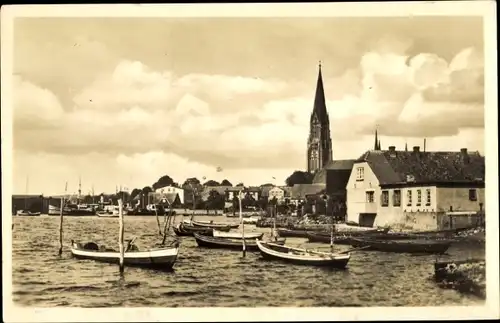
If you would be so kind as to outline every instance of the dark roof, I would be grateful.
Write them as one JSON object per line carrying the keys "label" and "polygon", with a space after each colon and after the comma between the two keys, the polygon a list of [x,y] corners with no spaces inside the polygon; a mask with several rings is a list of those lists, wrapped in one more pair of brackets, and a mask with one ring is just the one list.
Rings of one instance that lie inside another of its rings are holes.
{"label": "dark roof", "polygon": [[308,195],[318,194],[319,193],[326,188],[326,184],[297,184],[292,187],[291,192],[291,197],[294,198],[305,198],[307,194]]}
{"label": "dark roof", "polygon": [[247,187],[245,190],[249,192],[260,192],[261,190],[261,188],[257,186],[250,186],[252,187]]}
{"label": "dark roof", "polygon": [[371,150],[363,154],[356,162],[368,162],[381,185],[402,183],[408,181],[407,175],[414,178],[411,182],[418,183],[438,183],[461,182],[484,182],[485,178],[485,158],[477,152],[424,152],[402,151],[375,151]]}
{"label": "dark roof", "polygon": [[327,180],[327,171],[330,170],[345,170],[350,172],[351,171],[353,166],[356,161],[355,159],[350,159],[348,160],[332,160],[327,163],[324,167],[324,168],[318,171],[315,175],[313,179],[313,184],[326,184]]}

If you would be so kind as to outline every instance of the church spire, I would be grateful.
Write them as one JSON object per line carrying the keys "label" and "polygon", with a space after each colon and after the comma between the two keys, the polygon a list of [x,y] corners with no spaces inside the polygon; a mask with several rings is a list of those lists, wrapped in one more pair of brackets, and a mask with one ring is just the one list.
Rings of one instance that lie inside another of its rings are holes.
{"label": "church spire", "polygon": [[321,60],[319,63],[319,70],[318,74],[316,90],[314,103],[313,112],[311,116],[311,121],[314,115],[316,115],[318,119],[319,123],[324,125],[329,122],[329,118],[327,113],[326,106],[324,90],[321,67],[322,67]]}
{"label": "church spire", "polygon": [[407,144],[405,141],[405,151],[408,151]]}
{"label": "church spire", "polygon": [[374,150],[379,150],[379,147],[378,132],[376,127],[375,133],[375,137]]}

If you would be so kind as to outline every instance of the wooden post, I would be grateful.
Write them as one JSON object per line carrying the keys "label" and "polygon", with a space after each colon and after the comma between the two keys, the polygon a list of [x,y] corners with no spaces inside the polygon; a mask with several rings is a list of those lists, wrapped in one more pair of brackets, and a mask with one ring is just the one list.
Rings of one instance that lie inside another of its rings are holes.
{"label": "wooden post", "polygon": [[333,233],[334,229],[333,218],[332,220],[331,232],[330,239],[330,250],[333,254]]}
{"label": "wooden post", "polygon": [[169,213],[168,220],[165,220],[164,224],[164,228],[162,244],[163,246],[165,243],[168,230],[169,231],[171,219],[173,212],[173,208],[171,203],[169,209],[170,209]]}
{"label": "wooden post", "polygon": [[60,245],[58,254],[59,254],[60,257],[62,255],[63,243],[63,213],[64,199],[62,196],[61,200],[60,213],[60,218],[59,235],[59,239]]}
{"label": "wooden post", "polygon": [[160,221],[158,216],[158,212],[157,207],[155,202],[154,206],[156,219],[159,232],[160,237],[162,234],[161,230],[161,226]]}
{"label": "wooden post", "polygon": [[242,212],[242,205],[241,192],[240,190],[239,197],[239,205],[240,219],[242,226],[242,249],[243,253],[242,254],[244,258],[246,255],[246,245],[244,231],[244,224]]}
{"label": "wooden post", "polygon": [[119,264],[119,269],[121,275],[124,271],[124,252],[125,254],[124,245],[124,228],[123,207],[123,203],[121,199],[118,199],[119,213],[120,228],[119,233],[119,249],[120,253]]}

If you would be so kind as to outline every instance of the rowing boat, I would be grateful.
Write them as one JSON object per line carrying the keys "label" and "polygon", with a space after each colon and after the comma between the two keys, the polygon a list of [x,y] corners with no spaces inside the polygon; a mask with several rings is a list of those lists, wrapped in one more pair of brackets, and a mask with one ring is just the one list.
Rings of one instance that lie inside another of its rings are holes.
{"label": "rowing boat", "polygon": [[[242,250],[243,245],[243,241],[245,241],[245,251],[258,251],[257,239],[247,239],[245,236],[245,239],[236,239],[216,237],[206,235],[198,233],[192,233],[199,247],[215,248],[220,249]],[[281,245],[285,243],[285,239],[281,239],[277,238],[275,241],[276,244]]]}
{"label": "rowing boat", "polygon": [[228,227],[231,229],[235,229],[239,227],[239,224],[225,223],[218,223],[211,221],[194,221],[194,220],[190,223],[194,226],[199,227],[203,227],[215,229],[224,228]]}
{"label": "rowing boat", "polygon": [[264,259],[276,260],[280,260],[300,265],[323,266],[338,268],[345,268],[350,258],[350,253],[339,254],[322,252],[276,244],[271,242],[264,242],[257,240],[256,243]]}
{"label": "rowing boat", "polygon": [[393,240],[383,240],[372,238],[358,238],[352,237],[350,239],[352,247],[366,247],[366,250],[373,250],[387,252],[410,253],[436,253],[441,254],[446,252],[451,245],[452,241],[443,240],[439,241],[426,239],[415,239]]}
{"label": "rowing boat", "polygon": [[[213,232],[213,237],[227,238],[238,239],[243,239],[243,234],[242,232],[225,232],[218,230],[214,229]],[[246,232],[244,235],[245,240],[246,239],[261,239],[263,235],[263,233],[255,232]]]}
{"label": "rowing boat", "polygon": [[[137,247],[130,242],[124,254],[124,265],[131,266],[148,267],[162,269],[171,269],[174,265],[178,255],[179,248],[179,244],[177,241],[173,246],[167,247],[151,248],[140,252]],[[78,259],[89,259],[102,262],[113,263],[119,263],[120,255],[119,251],[100,246],[93,242],[83,244],[72,241],[71,246],[71,252],[74,257]]]}

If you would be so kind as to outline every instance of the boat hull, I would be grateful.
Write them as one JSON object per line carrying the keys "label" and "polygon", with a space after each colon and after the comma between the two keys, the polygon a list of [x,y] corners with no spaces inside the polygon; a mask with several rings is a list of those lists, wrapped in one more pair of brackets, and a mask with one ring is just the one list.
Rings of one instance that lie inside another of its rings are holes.
{"label": "boat hull", "polygon": [[281,229],[277,229],[279,236],[286,237],[308,238],[308,231],[304,230],[299,230]]}
{"label": "boat hull", "polygon": [[367,239],[351,238],[351,246],[356,247],[362,247],[366,250],[401,253],[430,253],[441,254],[446,252],[450,246],[452,242],[450,241],[415,240],[414,239],[408,240],[383,240]]}
{"label": "boat hull", "polygon": [[[181,223],[178,225],[173,227],[173,229],[174,233],[178,236],[193,236],[194,231],[195,232],[202,232],[207,235],[212,232],[212,228],[199,227],[195,227],[187,225],[183,223]],[[229,231],[229,228],[226,230]]]}
{"label": "boat hull", "polygon": [[[164,269],[172,269],[177,259],[179,248],[169,248],[153,249],[146,251],[141,251],[125,252],[124,257],[124,266],[133,266]],[[117,264],[119,263],[120,256],[119,252],[113,251],[102,251],[82,249],[80,245],[74,243],[71,249],[71,252],[74,257],[78,259],[87,259],[101,262]]]}
{"label": "boat hull", "polygon": [[[219,238],[207,236],[201,234],[195,233],[193,235],[199,247],[203,247],[219,249],[239,250],[241,251],[243,247],[243,239],[239,239]],[[245,243],[245,250],[258,252],[257,239],[244,239]],[[285,240],[279,240],[275,242],[278,244],[284,244]]]}
{"label": "boat hull", "polygon": [[204,227],[214,229],[226,228],[228,227],[231,229],[235,229],[239,227],[239,224],[221,223],[215,223],[211,221],[204,222],[196,221],[191,221],[191,223],[193,226],[200,227]]}
{"label": "boat hull", "polygon": [[[225,232],[214,229],[213,232],[213,236],[216,237],[224,238],[239,239],[243,239],[243,233],[241,232]],[[263,233],[248,232],[250,233],[245,233],[245,239],[260,239],[263,237]]]}
{"label": "boat hull", "polygon": [[329,256],[325,254],[323,255],[300,255],[292,254],[288,253],[289,247],[283,246],[281,251],[276,249],[277,246],[269,247],[269,244],[258,241],[257,244],[263,258],[269,260],[278,260],[297,265],[317,266],[324,267],[343,269],[346,267],[350,259],[350,254],[341,255]]}

